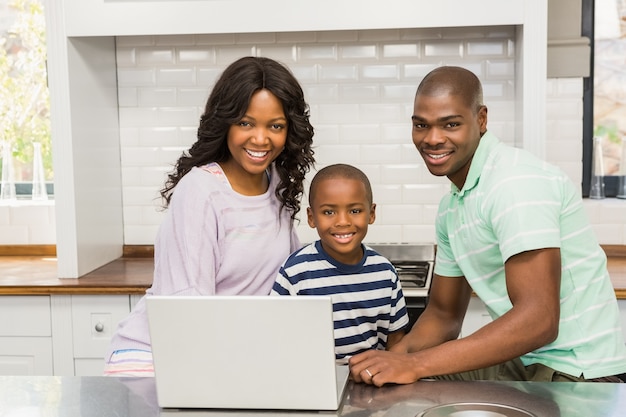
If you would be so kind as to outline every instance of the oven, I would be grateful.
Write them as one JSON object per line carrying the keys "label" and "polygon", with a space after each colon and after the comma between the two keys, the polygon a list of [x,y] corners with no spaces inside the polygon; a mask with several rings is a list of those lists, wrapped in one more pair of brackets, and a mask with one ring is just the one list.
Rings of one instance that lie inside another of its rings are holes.
{"label": "oven", "polygon": [[428,302],[429,293],[432,280],[435,252],[435,248],[434,244],[421,243],[400,244],[373,244],[367,245],[379,253],[387,258],[395,267],[402,286],[409,317],[409,326],[412,327],[415,322],[424,310]]}

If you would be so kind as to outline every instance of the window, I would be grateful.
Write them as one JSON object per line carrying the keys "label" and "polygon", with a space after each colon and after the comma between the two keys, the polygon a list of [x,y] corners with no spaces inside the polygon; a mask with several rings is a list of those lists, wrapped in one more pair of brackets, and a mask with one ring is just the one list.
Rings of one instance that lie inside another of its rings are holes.
{"label": "window", "polygon": [[53,176],[50,133],[49,98],[47,83],[45,29],[45,19],[43,11],[43,0],[0,0],[0,165],[2,169],[2,186],[6,196],[9,185],[14,184],[18,197],[22,195],[30,197],[33,183],[43,182],[47,191],[51,193]]}
{"label": "window", "polygon": [[626,136],[626,0],[583,0],[583,16],[582,29],[583,35],[591,39],[591,76],[585,80],[584,104],[583,171],[583,195],[587,198],[590,194],[594,147],[593,137],[599,138],[602,152],[601,163],[604,171],[605,197],[616,197],[619,175],[626,175],[626,162],[625,158]]}

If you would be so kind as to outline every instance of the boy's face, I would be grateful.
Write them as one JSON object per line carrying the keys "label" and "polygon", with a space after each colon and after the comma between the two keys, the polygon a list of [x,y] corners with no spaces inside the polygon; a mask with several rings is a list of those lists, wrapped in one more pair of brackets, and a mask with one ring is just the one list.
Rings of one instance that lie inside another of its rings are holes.
{"label": "boy's face", "polygon": [[329,178],[318,183],[310,206],[307,210],[308,222],[311,228],[316,228],[324,250],[337,261],[346,264],[357,264],[362,258],[361,244],[367,233],[368,225],[373,223],[375,219],[375,204],[370,204],[367,198],[364,184],[358,180],[342,178]]}

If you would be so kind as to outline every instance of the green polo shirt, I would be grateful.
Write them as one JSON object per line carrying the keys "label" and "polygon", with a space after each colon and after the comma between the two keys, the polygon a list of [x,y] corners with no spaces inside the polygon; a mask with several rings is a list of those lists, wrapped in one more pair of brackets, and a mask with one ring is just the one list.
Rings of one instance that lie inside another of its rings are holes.
{"label": "green polo shirt", "polygon": [[503,144],[489,132],[485,132],[473,158],[466,182],[460,191],[453,183],[450,193],[441,200],[436,222],[437,250],[435,273],[444,276],[464,276],[480,299],[484,302],[492,318],[497,319],[512,308],[507,292],[504,268],[504,262],[510,257],[525,251],[546,248],[560,248],[562,263],[561,291],[561,313],[558,338],[550,344],[527,354],[521,358],[524,364],[541,363],[563,373],[593,378],[626,372],[626,350],[620,325],[618,306],[606,266],[606,255],[600,247],[588,221],[579,192],[563,172],[526,151]]}

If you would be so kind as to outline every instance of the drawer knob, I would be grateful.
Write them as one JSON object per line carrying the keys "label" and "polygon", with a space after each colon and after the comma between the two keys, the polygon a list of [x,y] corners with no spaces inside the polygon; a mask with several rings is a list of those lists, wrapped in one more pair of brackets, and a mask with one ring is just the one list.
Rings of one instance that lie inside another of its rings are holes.
{"label": "drawer knob", "polygon": [[103,324],[100,322],[98,322],[95,326],[96,333],[97,332],[102,332],[104,329],[104,324]]}

